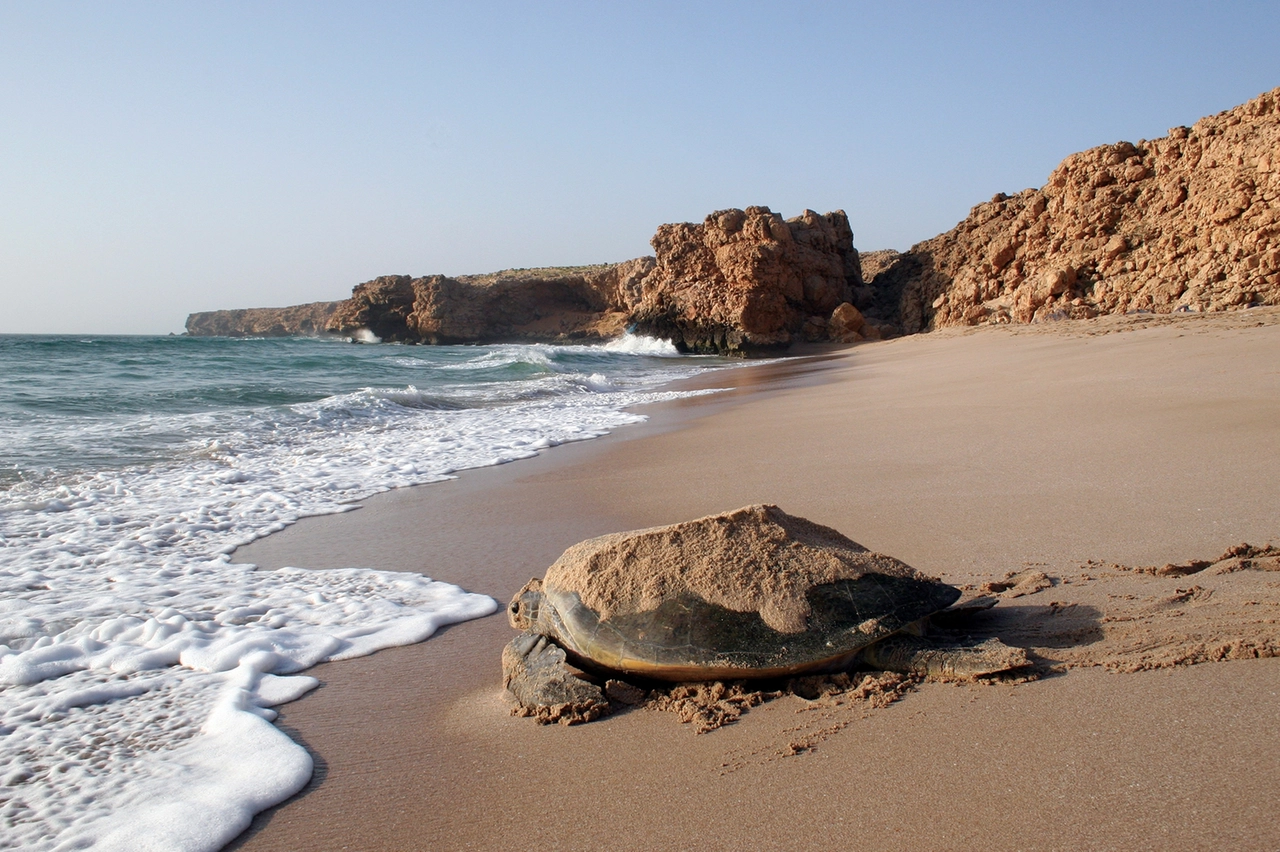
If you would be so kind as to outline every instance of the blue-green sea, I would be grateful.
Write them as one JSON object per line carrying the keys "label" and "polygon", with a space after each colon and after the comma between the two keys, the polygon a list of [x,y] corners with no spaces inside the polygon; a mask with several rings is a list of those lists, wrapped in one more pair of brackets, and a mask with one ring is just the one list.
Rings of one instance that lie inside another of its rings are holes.
{"label": "blue-green sea", "polygon": [[312,757],[273,725],[274,707],[317,685],[304,671],[312,665],[426,639],[441,625],[490,614],[497,603],[438,578],[365,569],[261,571],[228,558],[237,546],[311,515],[348,511],[359,499],[386,489],[446,479],[458,471],[519,459],[565,442],[592,438],[643,419],[643,404],[687,394],[664,389],[670,381],[727,365],[722,360],[679,356],[669,343],[631,336],[600,346],[509,345],[453,347],[355,345],[338,340],[0,335],[0,826],[0,849],[217,849],[245,828],[253,814],[297,792],[311,776]]}

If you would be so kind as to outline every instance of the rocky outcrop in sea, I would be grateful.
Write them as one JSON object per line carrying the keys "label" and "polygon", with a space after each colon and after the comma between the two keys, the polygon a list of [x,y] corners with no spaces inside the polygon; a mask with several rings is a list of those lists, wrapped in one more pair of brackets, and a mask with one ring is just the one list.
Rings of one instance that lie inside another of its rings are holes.
{"label": "rocky outcrop in sea", "polygon": [[342,302],[332,300],[282,308],[260,308],[223,310],[190,314],[186,322],[186,333],[192,336],[248,337],[317,336],[326,333],[330,319]]}
{"label": "rocky outcrop in sea", "polygon": [[438,275],[415,278],[407,276],[385,276],[356,286],[350,299],[343,301],[328,322],[328,332],[347,336],[365,328],[382,340],[434,344],[513,342],[571,342],[606,339],[620,335],[629,323],[623,291],[633,286],[633,279],[652,268],[651,257],[620,264],[580,267],[510,270],[488,275],[451,277]]}

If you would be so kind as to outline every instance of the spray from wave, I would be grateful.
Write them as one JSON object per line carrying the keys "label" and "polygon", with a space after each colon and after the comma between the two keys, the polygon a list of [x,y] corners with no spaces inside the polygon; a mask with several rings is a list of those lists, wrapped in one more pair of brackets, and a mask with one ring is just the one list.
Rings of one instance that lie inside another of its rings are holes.
{"label": "spray from wave", "polygon": [[678,357],[680,353],[672,341],[635,334],[629,331],[622,336],[603,344],[601,348],[607,352],[643,355],[653,357]]}

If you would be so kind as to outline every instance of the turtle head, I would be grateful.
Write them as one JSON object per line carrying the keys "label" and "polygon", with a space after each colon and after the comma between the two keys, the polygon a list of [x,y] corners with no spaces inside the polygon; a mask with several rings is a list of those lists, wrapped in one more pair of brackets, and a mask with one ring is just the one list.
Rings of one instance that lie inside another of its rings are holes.
{"label": "turtle head", "polygon": [[532,578],[512,599],[508,608],[509,621],[514,628],[522,631],[531,629],[538,622],[539,610],[543,600],[542,589],[542,580],[538,578]]}

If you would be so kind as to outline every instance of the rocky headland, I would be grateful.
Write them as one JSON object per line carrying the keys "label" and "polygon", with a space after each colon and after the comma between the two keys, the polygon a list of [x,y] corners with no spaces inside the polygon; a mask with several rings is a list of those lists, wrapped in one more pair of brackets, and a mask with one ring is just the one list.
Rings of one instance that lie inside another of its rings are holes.
{"label": "rocky headland", "polygon": [[859,261],[848,219],[842,210],[820,215],[810,210],[787,221],[764,206],[713,212],[701,224],[663,224],[651,242],[657,254],[615,264],[511,270],[476,276],[383,276],[356,286],[348,300],[277,309],[251,309],[191,314],[186,332],[200,336],[279,336],[327,334],[358,337],[365,331],[384,341],[435,344],[519,342],[565,343],[611,339],[630,329],[672,340],[684,351],[736,354],[776,351],[798,340],[858,340],[881,333],[849,302],[862,287]]}
{"label": "rocky headland", "polygon": [[190,314],[186,322],[186,333],[193,336],[252,337],[315,336],[325,334],[331,318],[343,301],[312,303],[282,308],[259,308],[223,310]]}
{"label": "rocky headland", "polygon": [[365,328],[382,340],[433,344],[480,343],[521,341],[564,342],[610,338],[620,335],[627,326],[626,299],[619,293],[632,286],[634,277],[652,266],[650,258],[615,265],[509,270],[487,275],[451,277],[436,275],[417,278],[406,276],[384,276],[357,286],[328,321],[328,332],[347,336]]}
{"label": "rocky headland", "polygon": [[1165,138],[1102,146],[1071,155],[1052,172],[1045,186],[978,204],[958,226],[899,255],[879,258],[872,286],[880,303],[896,309],[901,328],[908,333],[946,326],[1032,322],[1144,311],[1155,313],[1219,311],[1280,303],[1280,88],[1232,109],[1197,121],[1192,127],[1173,127]]}
{"label": "rocky headland", "polygon": [[798,341],[852,342],[949,326],[1053,321],[1111,314],[1223,311],[1280,303],[1280,88],[1235,108],[1173,130],[1165,138],[1105,145],[1069,156],[1054,170],[1045,186],[979,204],[954,229],[903,251],[857,252],[846,213],[805,213],[787,220],[763,206],[717,211],[700,223],[662,224],[651,241],[655,256],[599,266],[514,270],[479,276],[384,276],[356,286],[350,299],[284,308],[196,313],[187,318],[191,335],[262,336],[371,333],[384,340],[419,343],[574,342],[613,338],[628,328],[672,340],[682,351],[742,354],[777,352]]}

